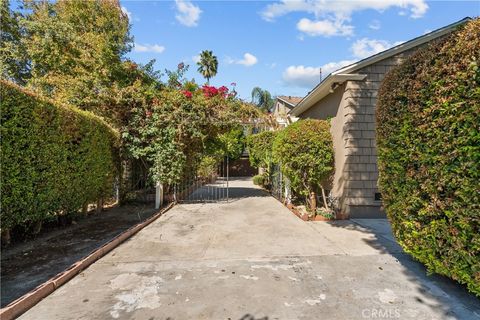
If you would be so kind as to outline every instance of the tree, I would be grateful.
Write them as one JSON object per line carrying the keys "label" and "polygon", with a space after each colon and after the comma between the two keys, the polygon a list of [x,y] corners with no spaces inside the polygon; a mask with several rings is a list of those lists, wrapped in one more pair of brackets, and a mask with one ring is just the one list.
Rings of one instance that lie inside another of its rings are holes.
{"label": "tree", "polygon": [[213,51],[205,50],[201,52],[200,56],[200,60],[201,61],[197,62],[198,67],[198,71],[203,77],[207,79],[207,83],[209,84],[209,80],[217,74],[218,68],[218,62],[217,57],[213,55]]}
{"label": "tree", "polygon": [[30,73],[25,47],[21,42],[22,34],[22,29],[19,23],[20,15],[16,12],[12,12],[10,9],[10,4],[8,0],[0,0],[0,7],[0,67],[1,77],[6,80],[8,80],[20,85],[25,85]]}
{"label": "tree", "polygon": [[269,91],[268,90],[264,90],[259,87],[254,87],[251,94],[252,96],[252,103],[253,103],[261,110],[265,112],[267,112],[273,107],[274,101]]}
{"label": "tree", "polygon": [[275,161],[281,165],[281,169],[290,181],[293,189],[302,195],[306,196],[312,212],[316,212],[317,205],[316,200],[317,190],[321,188],[325,208],[328,209],[322,184],[333,172],[333,163],[334,159],[333,146],[329,122],[325,120],[318,120],[308,119],[298,121],[278,132],[273,145],[273,154]]}
{"label": "tree", "polygon": [[[61,0],[54,3],[46,1],[39,2],[33,1],[25,1],[25,12],[19,20],[22,30],[21,47],[25,48],[27,60],[30,66],[30,77],[24,80],[28,87],[60,102],[74,105],[82,109],[90,110],[103,116],[108,116],[108,105],[104,102],[110,100],[112,96],[112,89],[125,78],[125,72],[129,71],[122,62],[124,56],[131,48],[132,39],[129,34],[129,27],[128,18],[123,14],[118,1],[75,1]],[[20,61],[22,56],[15,59]]]}

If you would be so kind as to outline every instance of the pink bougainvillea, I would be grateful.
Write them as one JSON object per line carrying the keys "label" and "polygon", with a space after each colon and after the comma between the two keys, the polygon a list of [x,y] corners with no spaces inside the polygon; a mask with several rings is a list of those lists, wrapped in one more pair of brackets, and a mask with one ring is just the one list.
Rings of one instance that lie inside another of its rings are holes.
{"label": "pink bougainvillea", "polygon": [[224,97],[226,97],[227,94],[229,90],[226,86],[220,86],[222,87],[218,88],[219,93]]}
{"label": "pink bougainvillea", "polygon": [[192,92],[188,91],[189,90],[185,90],[181,92],[183,93],[185,97],[190,98],[192,97]]}
{"label": "pink bougainvillea", "polygon": [[222,86],[218,88],[217,88],[213,86],[204,85],[202,88],[203,94],[204,92],[205,97],[211,97],[220,96],[224,98],[227,97],[229,90],[226,86]]}
{"label": "pink bougainvillea", "polygon": [[213,86],[204,85],[202,88],[202,90],[205,96],[208,97],[213,97],[217,95],[218,95],[219,92],[217,88]]}

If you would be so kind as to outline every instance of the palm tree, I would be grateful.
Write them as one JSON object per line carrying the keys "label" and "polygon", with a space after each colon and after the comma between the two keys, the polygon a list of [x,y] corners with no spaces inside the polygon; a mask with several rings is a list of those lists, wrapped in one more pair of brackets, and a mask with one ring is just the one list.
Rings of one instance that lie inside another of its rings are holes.
{"label": "palm tree", "polygon": [[274,103],[274,100],[268,90],[264,90],[259,87],[254,87],[251,94],[252,96],[252,103],[253,103],[260,109],[264,111],[269,111],[272,107]]}
{"label": "palm tree", "polygon": [[202,74],[202,76],[206,78],[207,79],[207,83],[209,84],[209,80],[217,74],[218,66],[218,62],[217,57],[213,55],[213,52],[208,50],[203,50],[200,55],[200,59],[197,63],[198,67],[198,72]]}

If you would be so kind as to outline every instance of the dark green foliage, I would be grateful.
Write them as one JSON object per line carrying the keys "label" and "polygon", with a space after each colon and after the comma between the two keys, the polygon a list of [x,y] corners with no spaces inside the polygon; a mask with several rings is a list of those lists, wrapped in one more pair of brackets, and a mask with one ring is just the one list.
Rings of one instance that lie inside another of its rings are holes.
{"label": "dark green foliage", "polygon": [[231,160],[236,160],[240,158],[245,146],[245,137],[242,125],[234,126],[234,127],[228,131],[224,133],[219,135],[216,139],[219,144],[219,150],[221,154],[227,156]]}
{"label": "dark green foliage", "polygon": [[321,183],[331,175],[333,171],[334,160],[333,145],[329,122],[325,120],[318,120],[309,119],[305,120],[299,120],[278,133],[273,145],[273,155],[276,162],[281,164],[281,169],[288,178],[294,191],[306,197],[309,201],[310,209],[315,213],[316,207],[316,194],[318,189],[322,187]]}
{"label": "dark green foliage", "polygon": [[102,197],[111,195],[116,171],[116,149],[118,134],[99,118],[88,112],[65,106],[58,106],[49,101],[40,98],[19,88],[12,84],[2,81],[0,109],[1,115],[1,137],[2,163],[0,175],[1,179],[1,211],[2,231],[17,225],[41,221],[53,216],[77,212],[85,203],[92,203]]}
{"label": "dark green foliage", "polygon": [[[254,134],[247,137],[247,146],[251,165],[257,168],[262,168],[265,170],[263,175],[256,176],[258,184],[264,187],[268,187],[270,184],[270,177],[272,173],[273,157],[273,143],[276,135],[276,131],[264,131],[257,134]],[[257,184],[254,176],[253,184]]]}
{"label": "dark green foliage", "polygon": [[251,135],[247,137],[247,146],[249,154],[249,158],[251,165],[257,168],[262,167],[268,169],[272,162],[272,152],[273,142],[275,138],[275,131],[263,131],[263,132],[256,134]]}
{"label": "dark green foliage", "polygon": [[418,51],[401,65],[390,72],[386,77],[379,93],[377,109],[377,141],[379,157],[380,184],[385,208],[397,239],[404,249],[418,260],[426,265],[429,271],[445,275],[467,285],[470,290],[480,296],[480,96],[480,20],[476,18],[449,36]]}

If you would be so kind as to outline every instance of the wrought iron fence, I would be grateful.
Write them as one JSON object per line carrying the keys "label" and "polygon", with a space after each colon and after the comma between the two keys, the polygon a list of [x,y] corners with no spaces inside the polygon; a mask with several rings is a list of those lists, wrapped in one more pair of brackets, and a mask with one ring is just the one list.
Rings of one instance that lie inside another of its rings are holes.
{"label": "wrought iron fence", "polygon": [[282,173],[280,169],[280,165],[278,164],[273,164],[271,168],[270,177],[270,182],[271,194],[281,202],[284,202],[285,198],[284,191],[284,178]]}
{"label": "wrought iron fence", "polygon": [[228,202],[229,198],[229,187],[228,158],[227,158],[217,165],[217,172],[209,177],[200,177],[195,175],[180,182],[173,186],[172,194],[174,202],[182,203],[215,202],[224,201]]}

